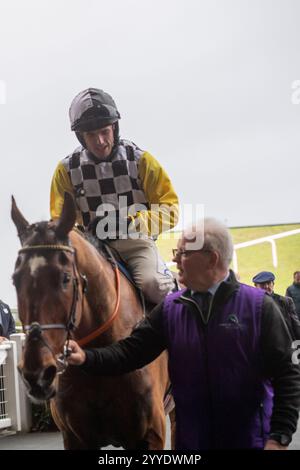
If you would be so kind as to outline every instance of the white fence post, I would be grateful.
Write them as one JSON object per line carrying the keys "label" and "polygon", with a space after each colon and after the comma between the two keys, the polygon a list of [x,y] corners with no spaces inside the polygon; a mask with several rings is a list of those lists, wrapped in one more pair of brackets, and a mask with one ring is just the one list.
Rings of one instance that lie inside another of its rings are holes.
{"label": "white fence post", "polygon": [[235,250],[233,252],[233,257],[232,261],[233,265],[233,270],[237,275],[238,271],[238,263],[237,254]]}
{"label": "white fence post", "polygon": [[20,406],[19,397],[20,399],[19,390],[19,379],[17,367],[17,347],[15,341],[10,341],[11,348],[8,352],[8,357],[7,364],[9,364],[9,367],[7,367],[7,383],[8,397],[9,397],[7,409],[12,422],[11,426],[13,430],[21,431]]}
{"label": "white fence post", "polygon": [[6,371],[7,351],[11,347],[9,343],[0,344],[0,433],[1,429],[11,427],[11,419],[8,414],[7,407],[8,398],[7,394]]}
{"label": "white fence post", "polygon": [[[20,410],[21,432],[29,432],[31,428],[32,422],[32,417],[31,404],[29,399],[27,395],[26,388],[21,378],[19,377],[19,406]],[[17,360],[16,364],[20,363],[22,356],[23,344],[26,336],[22,333],[11,334],[10,339],[16,343],[17,356]]]}
{"label": "white fence post", "polygon": [[3,400],[5,407],[8,427],[13,431],[20,431],[21,429],[20,409],[19,400],[19,384],[17,366],[17,350],[16,343],[12,341],[9,341],[4,343],[0,346],[2,358],[1,359],[3,375],[2,379],[3,385]]}

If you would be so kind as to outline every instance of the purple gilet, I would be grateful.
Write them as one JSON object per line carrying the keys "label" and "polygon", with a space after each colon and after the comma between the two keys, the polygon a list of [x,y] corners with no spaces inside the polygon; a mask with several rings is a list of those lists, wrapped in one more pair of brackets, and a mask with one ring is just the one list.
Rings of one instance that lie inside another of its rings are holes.
{"label": "purple gilet", "polygon": [[172,294],[166,297],[163,308],[164,328],[168,343],[169,361],[169,370],[176,407],[176,450],[244,449],[262,449],[268,436],[273,403],[273,390],[269,380],[263,377],[260,368],[261,364],[260,347],[261,314],[264,295],[264,291],[240,283],[240,288],[229,297],[225,304],[218,308],[213,307],[212,314],[206,326],[194,306],[187,306],[188,301],[180,300],[181,293]]}

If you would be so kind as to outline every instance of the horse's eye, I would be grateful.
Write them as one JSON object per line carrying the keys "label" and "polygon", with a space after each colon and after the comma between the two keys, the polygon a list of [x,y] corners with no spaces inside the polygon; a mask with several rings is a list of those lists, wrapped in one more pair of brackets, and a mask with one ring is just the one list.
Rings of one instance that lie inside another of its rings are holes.
{"label": "horse's eye", "polygon": [[20,272],[17,271],[13,274],[12,279],[13,284],[17,289],[20,285]]}
{"label": "horse's eye", "polygon": [[63,286],[65,286],[70,282],[71,276],[69,273],[64,272],[63,274],[63,278],[62,280]]}
{"label": "horse's eye", "polygon": [[62,265],[66,265],[68,262],[69,261],[67,256],[66,256],[64,252],[60,252],[59,255],[59,261]]}
{"label": "horse's eye", "polygon": [[19,255],[18,257],[15,264],[15,270],[20,266],[22,259],[21,255],[20,257]]}

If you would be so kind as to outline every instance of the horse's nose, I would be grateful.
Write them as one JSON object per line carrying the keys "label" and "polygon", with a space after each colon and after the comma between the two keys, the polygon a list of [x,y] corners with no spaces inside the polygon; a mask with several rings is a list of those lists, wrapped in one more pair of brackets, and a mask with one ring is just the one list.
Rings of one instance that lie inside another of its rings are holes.
{"label": "horse's nose", "polygon": [[42,382],[45,384],[43,385],[49,386],[51,385],[55,377],[57,370],[56,366],[52,365],[51,365],[44,369],[44,370],[42,374]]}
{"label": "horse's nose", "polygon": [[33,371],[24,369],[21,372],[26,383],[30,389],[37,389],[37,387],[40,391],[46,390],[51,386],[56,374],[57,370],[56,365],[50,365],[40,370]]}

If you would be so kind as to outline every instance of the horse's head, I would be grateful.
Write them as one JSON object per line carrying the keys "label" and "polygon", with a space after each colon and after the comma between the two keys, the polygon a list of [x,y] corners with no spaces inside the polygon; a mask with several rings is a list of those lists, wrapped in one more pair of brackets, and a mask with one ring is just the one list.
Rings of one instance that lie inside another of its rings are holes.
{"label": "horse's head", "polygon": [[50,399],[55,393],[54,379],[59,367],[58,357],[63,353],[65,342],[75,325],[79,322],[81,313],[82,285],[76,265],[74,248],[70,244],[68,235],[75,223],[76,213],[74,202],[71,196],[66,193],[61,218],[54,222],[42,222],[30,225],[21,213],[13,198],[11,214],[23,247],[19,251],[13,278],[17,293],[19,317],[26,335],[26,339],[23,359],[20,371],[29,390],[29,395],[37,401]]}

